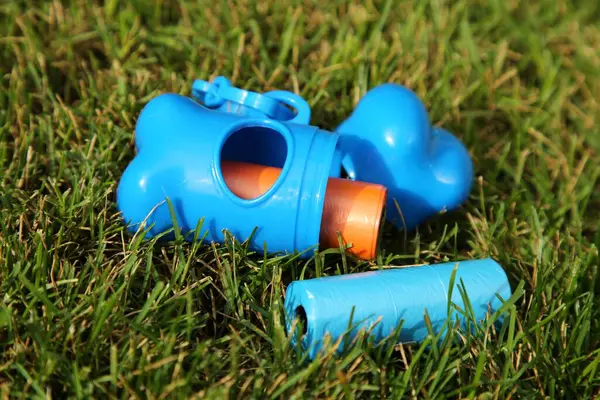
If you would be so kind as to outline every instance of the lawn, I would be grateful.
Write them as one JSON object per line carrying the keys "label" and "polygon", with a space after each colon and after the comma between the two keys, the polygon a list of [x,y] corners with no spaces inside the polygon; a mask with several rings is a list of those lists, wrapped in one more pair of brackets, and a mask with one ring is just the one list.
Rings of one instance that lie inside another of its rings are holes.
{"label": "lawn", "polygon": [[[213,0],[105,1],[13,1],[0,4],[0,164],[2,168],[0,206],[0,398],[358,398],[591,398],[600,396],[600,257],[600,7],[597,1],[395,1]],[[266,256],[232,240],[225,244],[142,241],[127,233],[116,209],[115,192],[121,174],[135,154],[133,135],[137,114],[150,99],[165,91],[189,94],[193,78],[209,79],[220,74],[231,78],[237,86],[259,91],[281,89],[299,92],[313,107],[312,124],[331,130],[347,117],[366,90],[386,81],[409,86],[426,103],[432,123],[454,132],[466,144],[474,160],[476,178],[469,200],[461,209],[439,215],[409,233],[387,228],[378,263],[359,262],[339,255],[339,251],[320,253],[308,261],[291,256]],[[490,257],[503,264],[516,294],[505,310],[503,326],[473,335],[455,335],[441,344],[385,346],[362,341],[336,356],[334,349],[314,360],[290,345],[283,326],[284,289],[292,280],[396,266]]]}

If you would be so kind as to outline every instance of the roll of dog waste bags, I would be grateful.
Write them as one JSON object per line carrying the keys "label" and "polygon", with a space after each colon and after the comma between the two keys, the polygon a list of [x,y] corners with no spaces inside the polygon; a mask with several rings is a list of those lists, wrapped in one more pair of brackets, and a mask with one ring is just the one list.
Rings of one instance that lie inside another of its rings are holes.
{"label": "roll of dog waste bags", "polygon": [[[506,274],[500,265],[492,259],[482,259],[421,266],[407,267],[328,277],[293,282],[288,286],[285,301],[288,334],[295,334],[291,341],[295,346],[298,333],[294,321],[303,320],[304,330],[301,345],[313,359],[322,347],[325,336],[329,334],[334,344],[343,334],[348,334],[348,340],[343,339],[340,352],[344,343],[349,343],[362,330],[367,330],[376,342],[395,333],[399,325],[404,322],[398,338],[401,343],[423,341],[429,333],[424,319],[426,311],[436,334],[442,329],[448,318],[449,306],[448,298],[450,281],[454,268],[457,268],[450,301],[464,311],[465,305],[459,289],[462,280],[476,322],[484,320],[487,313],[497,310],[502,303],[497,294],[505,301],[512,295]],[[466,326],[466,315],[451,307],[452,321],[459,320],[462,327]]]}

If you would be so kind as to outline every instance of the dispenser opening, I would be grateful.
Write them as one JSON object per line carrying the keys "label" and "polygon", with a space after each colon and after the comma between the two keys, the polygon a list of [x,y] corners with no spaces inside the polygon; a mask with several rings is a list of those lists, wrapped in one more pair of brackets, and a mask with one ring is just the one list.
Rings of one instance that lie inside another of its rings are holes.
{"label": "dispenser opening", "polygon": [[295,317],[298,322],[299,325],[298,325],[301,330],[300,332],[301,336],[302,336],[306,335],[308,328],[307,324],[308,324],[306,311],[305,310],[303,306],[298,306],[295,310]]}
{"label": "dispenser opening", "polygon": [[273,127],[256,125],[240,127],[229,134],[221,149],[220,166],[224,181],[229,190],[240,199],[247,200],[255,199],[263,195],[276,184],[280,176],[288,155],[288,144],[283,134]]}

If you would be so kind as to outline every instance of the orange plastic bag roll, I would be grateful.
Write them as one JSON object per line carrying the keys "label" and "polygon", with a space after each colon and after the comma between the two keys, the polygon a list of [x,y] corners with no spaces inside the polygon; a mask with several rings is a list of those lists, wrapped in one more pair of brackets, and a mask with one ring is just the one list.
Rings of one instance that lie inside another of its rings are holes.
{"label": "orange plastic bag roll", "polygon": [[[338,247],[338,231],[345,243],[351,243],[353,246],[347,251],[361,259],[370,260],[375,258],[377,249],[381,223],[388,190],[380,185],[339,178],[329,178],[321,223],[320,240],[320,246],[324,248],[331,248]],[[265,193],[276,181],[282,169],[259,165],[230,161],[223,161],[221,167],[224,179],[231,191],[237,196],[244,199],[253,199]]]}

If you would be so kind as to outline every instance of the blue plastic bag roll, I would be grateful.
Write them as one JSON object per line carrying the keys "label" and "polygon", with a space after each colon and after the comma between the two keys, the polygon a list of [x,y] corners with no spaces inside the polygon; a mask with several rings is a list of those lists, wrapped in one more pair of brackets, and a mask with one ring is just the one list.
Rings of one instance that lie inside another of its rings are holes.
{"label": "blue plastic bag roll", "polygon": [[[394,333],[403,320],[403,324],[399,336],[399,342],[421,342],[428,334],[425,318],[426,311],[436,334],[442,329],[448,318],[449,306],[448,298],[450,281],[455,267],[457,267],[451,299],[461,310],[465,310],[465,305],[459,289],[462,281],[476,321],[484,320],[488,312],[497,310],[502,304],[497,295],[506,301],[512,294],[506,274],[500,265],[492,259],[476,260],[410,267],[328,277],[302,281],[294,281],[288,286],[285,303],[288,335],[293,333],[296,318],[303,320],[304,328],[301,345],[314,357],[322,347],[325,336],[329,334],[334,342],[347,332],[349,336],[348,344],[362,330],[368,330],[376,342]],[[454,319],[458,319],[462,326],[466,326],[466,316],[452,307]]]}

